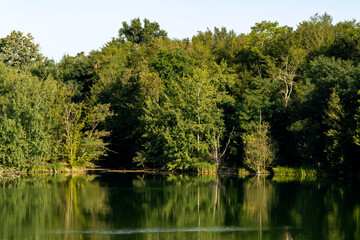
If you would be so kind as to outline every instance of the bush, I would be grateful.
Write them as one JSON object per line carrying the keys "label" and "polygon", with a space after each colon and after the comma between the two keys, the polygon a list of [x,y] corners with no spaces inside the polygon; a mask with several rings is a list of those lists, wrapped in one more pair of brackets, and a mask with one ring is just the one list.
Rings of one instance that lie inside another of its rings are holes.
{"label": "bush", "polygon": [[254,124],[254,129],[243,138],[244,144],[245,159],[244,164],[250,169],[256,172],[257,174],[264,173],[266,168],[270,166],[273,161],[275,157],[275,153],[273,145],[271,140],[269,136],[269,129],[270,127],[268,123],[259,121],[261,122],[258,124]]}

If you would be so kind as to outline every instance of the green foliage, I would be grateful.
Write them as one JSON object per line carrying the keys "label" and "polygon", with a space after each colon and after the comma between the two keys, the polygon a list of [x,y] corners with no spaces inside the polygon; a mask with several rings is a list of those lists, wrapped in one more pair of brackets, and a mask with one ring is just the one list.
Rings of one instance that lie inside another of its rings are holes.
{"label": "green foliage", "polygon": [[332,168],[339,169],[343,163],[344,159],[342,135],[342,127],[341,125],[344,119],[344,111],[340,101],[339,95],[338,91],[340,90],[338,84],[333,90],[328,101],[328,106],[325,111],[324,120],[323,120],[328,129],[325,133],[326,139],[325,146],[325,150],[326,156],[328,163]]}
{"label": "green foliage", "polygon": [[68,85],[76,93],[75,100],[79,101],[86,98],[85,97],[90,90],[93,84],[98,79],[97,70],[99,66],[99,62],[94,55],[86,56],[83,51],[75,56],[71,56],[65,55],[57,66],[58,70],[57,74],[57,78]]}
{"label": "green foliage", "polygon": [[284,107],[287,108],[291,98],[295,89],[297,73],[302,64],[304,63],[306,55],[305,50],[298,48],[291,48],[286,56],[281,57],[281,61],[279,61],[279,66],[274,68],[271,72],[272,77],[276,82],[280,91],[283,96],[284,102]]}
{"label": "green foliage", "polygon": [[64,93],[58,83],[50,78],[44,80],[40,80],[26,73],[20,73],[2,64],[0,66],[0,87],[1,91],[0,102],[0,138],[2,143],[0,147],[0,157],[2,163],[11,166],[20,167],[29,164],[36,166],[43,164],[56,158],[58,139],[55,137],[58,130],[58,120],[56,115],[64,95]]}
{"label": "green foliage", "polygon": [[[61,161],[71,167],[82,167],[106,154],[108,148],[113,150],[110,156],[118,165],[175,169],[207,169],[227,167],[235,168],[242,167],[251,159],[274,159],[270,138],[278,144],[277,164],[288,166],[317,166],[322,170],[360,170],[360,163],[356,160],[360,151],[358,90],[360,89],[359,24],[354,20],[332,24],[332,17],[326,14],[316,14],[307,21],[302,21],[296,29],[286,26],[280,26],[278,22],[263,21],[255,24],[249,34],[238,34],[224,27],[200,32],[190,39],[179,40],[169,39],[158,23],[147,20],[134,19],[129,23],[123,22],[118,37],[105,44],[99,51],[93,51],[89,54],[79,53],[74,56],[64,56],[60,63],[42,57],[31,35],[24,36],[21,32],[14,31],[8,36],[0,40],[0,58],[3,63],[0,67],[0,135],[2,142],[0,152],[2,164],[27,169],[41,169]],[[266,150],[265,158],[257,156],[255,139],[262,139],[257,147]],[[253,126],[253,122],[261,122],[261,117],[270,124],[265,126]],[[258,165],[254,171],[262,171],[267,167]],[[271,124],[271,133],[260,135],[268,130]]]}
{"label": "green foliage", "polygon": [[245,168],[239,168],[238,170],[238,174],[241,175],[250,175],[251,173]]}
{"label": "green foliage", "polygon": [[110,144],[109,148],[123,155],[120,162],[118,156],[113,151],[111,154],[116,160],[116,164],[129,164],[138,149],[138,139],[141,137],[139,117],[143,114],[143,109],[145,105],[145,99],[149,96],[158,98],[162,84],[159,80],[158,74],[150,70],[148,60],[139,58],[139,53],[142,57],[149,48],[145,46],[140,46],[137,52],[132,51],[133,45],[129,43],[120,44],[119,42],[112,41],[103,48],[100,52],[94,53],[99,60],[98,78],[92,87],[89,96],[89,104],[95,105],[99,103],[104,104],[110,104],[110,109],[115,115],[111,118],[107,119],[105,125],[107,129],[111,129],[112,135],[108,140]]}
{"label": "green foliage", "polygon": [[172,92],[173,83],[184,77],[190,77],[193,73],[193,61],[181,52],[179,51],[160,50],[156,59],[152,62],[150,66],[154,68],[158,73],[160,78],[163,79],[165,86]]}
{"label": "green foliage", "polygon": [[198,173],[217,173],[218,169],[217,165],[207,162],[198,162],[200,163],[195,163],[193,167]]}
{"label": "green foliage", "polygon": [[103,130],[98,130],[99,124],[112,115],[109,109],[109,105],[99,105],[89,108],[81,104],[69,103],[64,106],[64,110],[62,118],[63,130],[63,134],[61,148],[61,155],[63,160],[65,160],[70,167],[80,167],[87,166],[92,161],[98,160],[100,156],[106,155],[107,148],[106,147],[108,144],[103,141],[103,138],[109,136],[110,132]]}
{"label": "green foliage", "polygon": [[39,61],[42,57],[39,51],[39,45],[33,42],[34,39],[30,33],[24,36],[22,32],[13,30],[9,35],[4,38],[0,39],[0,60],[12,66],[20,67],[24,67],[29,64],[33,62]]}
{"label": "green foliage", "polygon": [[85,121],[80,121],[81,115],[81,107],[77,105],[73,104],[69,104],[69,106],[65,106],[64,126],[65,130],[65,136],[64,134],[65,139],[64,150],[61,152],[64,152],[64,158],[66,159],[70,166],[82,165],[84,163],[83,160],[85,155],[81,155],[80,144],[80,134],[84,127]]}
{"label": "green foliage", "polygon": [[[70,102],[71,96],[71,92],[62,84],[49,77],[45,79],[40,79],[26,72],[20,72],[1,63],[0,68],[0,142],[2,142],[0,149],[0,158],[2,164],[19,168],[25,168],[32,169],[62,160],[62,156],[66,156],[67,161],[70,166],[82,166],[87,164],[90,160],[95,160],[100,156],[105,154],[105,144],[101,138],[108,136],[109,132],[97,130],[99,123],[105,121],[106,117],[111,116],[108,105],[97,105],[87,109],[82,114],[82,110],[86,108],[80,104]],[[62,142],[66,143],[62,149]]]}
{"label": "green foliage", "polygon": [[54,60],[51,60],[47,58],[46,58],[42,61],[38,61],[33,63],[29,66],[29,70],[31,73],[33,75],[43,80],[51,76],[52,77],[55,79],[58,79],[58,67]]}
{"label": "green foliage", "polygon": [[309,53],[310,57],[314,57],[322,54],[326,52],[335,41],[335,28],[332,24],[332,17],[326,13],[322,15],[316,14],[311,17],[309,21],[304,21],[300,23],[296,31],[296,35],[298,39],[300,45]]}
{"label": "green foliage", "polygon": [[272,163],[275,157],[275,152],[273,144],[269,136],[269,124],[265,122],[260,121],[259,124],[254,124],[254,129],[243,137],[245,157],[244,162],[246,166],[250,169],[254,171],[258,174],[263,173]]}
{"label": "green foliage", "polygon": [[360,33],[360,24],[354,20],[351,21],[346,21],[338,23],[335,27],[335,39],[333,43],[328,50],[327,55],[334,56],[346,60],[353,60],[356,64],[360,62],[359,54],[360,50],[359,40],[360,41],[359,37]]}
{"label": "green foliage", "polygon": [[130,25],[126,22],[122,22],[122,27],[119,31],[119,39],[122,41],[127,41],[138,44],[143,43],[148,43],[157,38],[167,38],[167,32],[161,29],[160,28],[159,24],[156,22],[151,22],[147,19],[143,20],[144,25],[142,26],[140,19],[141,18],[136,18],[132,20],[131,21]]}
{"label": "green foliage", "polygon": [[249,46],[252,51],[259,53],[259,56],[264,56],[269,55],[275,58],[277,58],[281,56],[289,49],[290,45],[289,39],[292,33],[292,28],[285,26],[280,27],[278,22],[263,21],[254,25],[256,26],[251,27],[251,32],[249,35]]}
{"label": "green foliage", "polygon": [[[356,124],[355,133],[353,137],[354,143],[358,146],[360,146],[360,107],[358,107],[355,116],[354,114],[354,118],[356,122]],[[360,95],[360,89],[358,92],[358,95]],[[360,103],[360,100],[358,100],[358,103]]]}
{"label": "green foliage", "polygon": [[[358,67],[353,65],[352,62],[334,58],[318,57],[311,62],[307,70],[306,75],[309,79],[308,92],[304,97],[305,101],[300,104],[293,120],[294,124],[297,122],[301,129],[295,132],[298,143],[298,148],[299,154],[311,164],[321,164],[330,167],[332,161],[337,162],[344,160],[343,166],[347,166],[352,162],[353,154],[355,153],[352,138],[355,127],[354,118],[358,84],[356,80],[360,75]],[[332,149],[331,145],[340,151]],[[335,96],[333,92],[337,88]],[[332,156],[331,152],[336,154]]]}
{"label": "green foliage", "polygon": [[228,96],[226,90],[226,86],[231,84],[231,75],[226,75],[226,66],[215,66],[215,69],[194,69],[194,73],[192,77],[184,77],[179,81],[174,80],[170,82],[169,87],[164,89],[159,100],[149,98],[146,102],[145,114],[141,119],[144,126],[144,147],[147,161],[156,164],[166,164],[171,169],[186,169],[198,162],[205,161],[215,162],[218,166],[221,158],[219,138],[223,136],[224,130],[223,114],[219,104],[231,100]]}
{"label": "green foliage", "polygon": [[301,168],[289,167],[275,167],[273,169],[275,176],[278,175],[285,175],[290,176],[294,175],[299,176],[317,176],[318,174],[317,170],[313,168],[299,167]]}

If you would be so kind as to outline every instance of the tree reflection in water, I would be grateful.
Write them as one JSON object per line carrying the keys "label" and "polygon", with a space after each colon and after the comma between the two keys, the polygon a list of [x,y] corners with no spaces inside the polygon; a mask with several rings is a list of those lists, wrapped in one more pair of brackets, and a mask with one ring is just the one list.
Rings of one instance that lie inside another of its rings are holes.
{"label": "tree reflection in water", "polygon": [[[74,235],[69,235],[69,231],[81,229],[85,227],[95,227],[105,228],[106,222],[99,221],[103,216],[109,213],[110,207],[106,201],[108,197],[108,192],[106,188],[101,188],[99,182],[94,181],[96,175],[76,174],[60,174],[56,175],[27,175],[11,181],[3,182],[0,185],[0,239],[74,239]],[[76,239],[82,239],[87,234],[83,234]],[[59,234],[54,234],[57,230]]]}
{"label": "tree reflection in water", "polygon": [[360,193],[354,190],[358,185],[357,181],[340,181],[275,177],[271,179],[262,176],[246,177],[207,175],[163,175],[105,173],[97,175],[47,175],[27,176],[0,183],[0,239],[175,239],[204,239],[208,240],[229,239],[260,239],[264,240],[283,239],[360,239],[359,231],[360,227]]}
{"label": "tree reflection in water", "polygon": [[259,175],[250,179],[244,183],[244,199],[242,207],[242,210],[246,215],[249,219],[253,219],[254,222],[250,225],[256,226],[254,225],[258,224],[259,234],[259,239],[262,240],[262,236],[263,226],[268,226],[270,221],[270,210],[272,205],[275,198],[275,190],[271,182],[266,180],[264,176]]}

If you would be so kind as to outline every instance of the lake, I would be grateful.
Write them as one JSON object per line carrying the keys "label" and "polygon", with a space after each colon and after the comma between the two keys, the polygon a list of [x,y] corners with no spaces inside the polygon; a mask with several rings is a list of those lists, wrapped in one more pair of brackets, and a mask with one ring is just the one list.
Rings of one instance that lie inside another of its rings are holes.
{"label": "lake", "polygon": [[0,182],[0,239],[150,239],[204,239],[208,240],[229,239],[266,239],[283,240],[298,239],[360,239],[360,203],[359,178],[329,179],[322,179],[283,177],[276,176],[272,178],[205,175],[156,175],[141,173],[117,173],[95,172],[90,174],[58,175],[24,175],[17,179]]}

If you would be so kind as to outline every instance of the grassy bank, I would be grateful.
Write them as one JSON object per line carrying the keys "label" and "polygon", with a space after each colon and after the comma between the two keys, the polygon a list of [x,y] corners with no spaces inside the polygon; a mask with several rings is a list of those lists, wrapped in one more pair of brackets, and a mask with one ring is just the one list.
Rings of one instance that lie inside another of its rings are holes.
{"label": "grassy bank", "polygon": [[317,170],[313,168],[295,167],[276,167],[274,168],[273,169],[274,175],[278,175],[297,176],[316,176],[318,175],[318,171]]}
{"label": "grassy bank", "polygon": [[19,168],[8,167],[0,165],[0,175],[9,175],[27,173],[52,173],[73,172],[81,172],[86,170],[88,168],[82,167],[71,167],[68,165],[61,163],[56,163],[52,164],[48,164],[40,166],[36,166],[26,165]]}
{"label": "grassy bank", "polygon": [[[315,177],[319,175],[318,171],[317,170],[313,168],[295,167],[276,167],[269,171],[266,170],[262,172],[261,171],[261,175],[266,175],[285,176],[308,176]],[[252,172],[245,168],[239,168],[238,170],[238,174],[241,175],[256,175],[256,173]]]}

